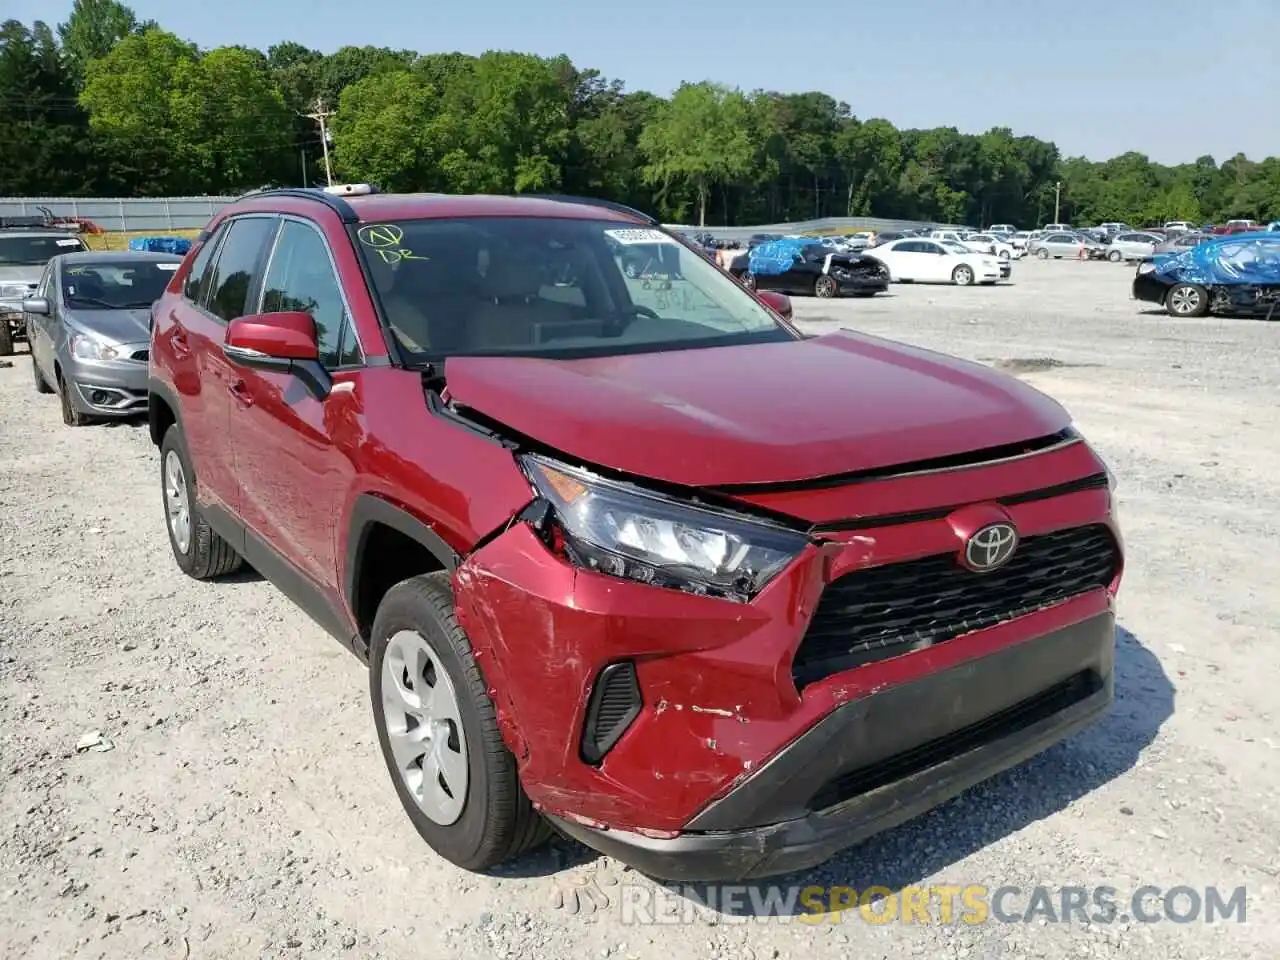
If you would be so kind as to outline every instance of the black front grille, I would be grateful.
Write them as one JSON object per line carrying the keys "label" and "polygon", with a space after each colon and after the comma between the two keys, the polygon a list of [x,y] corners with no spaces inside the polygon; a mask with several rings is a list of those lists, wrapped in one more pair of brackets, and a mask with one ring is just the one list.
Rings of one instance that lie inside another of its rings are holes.
{"label": "black front grille", "polygon": [[960,566],[954,554],[936,555],[919,560],[864,569],[847,574],[827,586],[793,663],[793,675],[799,687],[844,669],[887,658],[1012,619],[1111,583],[1117,571],[1119,559],[1117,543],[1105,525],[1091,525],[1023,539],[1011,561],[990,573],[974,573]]}
{"label": "black front grille", "polygon": [[141,362],[147,362],[149,359],[149,349],[137,350],[131,354],[130,359]]}
{"label": "black front grille", "polygon": [[589,700],[581,747],[582,758],[589,763],[597,765],[619,740],[642,710],[642,699],[634,663],[618,662],[605,667],[596,680]]}

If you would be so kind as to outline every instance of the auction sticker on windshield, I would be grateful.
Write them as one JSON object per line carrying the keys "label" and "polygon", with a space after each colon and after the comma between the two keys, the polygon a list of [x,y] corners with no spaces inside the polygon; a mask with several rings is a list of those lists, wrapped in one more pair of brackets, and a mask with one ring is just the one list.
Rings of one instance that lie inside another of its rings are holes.
{"label": "auction sticker on windshield", "polygon": [[60,239],[55,241],[56,245],[62,247],[77,247],[81,245],[80,241],[75,239]]}
{"label": "auction sticker on windshield", "polygon": [[175,271],[182,265],[179,263],[162,262],[155,264],[157,268],[164,271]]}
{"label": "auction sticker on windshield", "polygon": [[659,231],[648,229],[618,229],[604,231],[605,235],[622,245],[662,243],[678,245],[672,238]]}

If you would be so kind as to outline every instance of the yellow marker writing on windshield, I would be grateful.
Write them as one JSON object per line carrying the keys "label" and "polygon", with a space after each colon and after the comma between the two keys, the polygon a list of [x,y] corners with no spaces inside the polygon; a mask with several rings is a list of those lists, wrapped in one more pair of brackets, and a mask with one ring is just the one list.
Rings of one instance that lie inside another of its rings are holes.
{"label": "yellow marker writing on windshield", "polygon": [[365,225],[358,230],[357,235],[362,244],[375,250],[386,264],[395,264],[405,260],[429,260],[429,257],[416,255],[410,250],[402,245],[403,239],[403,230],[395,224]]}

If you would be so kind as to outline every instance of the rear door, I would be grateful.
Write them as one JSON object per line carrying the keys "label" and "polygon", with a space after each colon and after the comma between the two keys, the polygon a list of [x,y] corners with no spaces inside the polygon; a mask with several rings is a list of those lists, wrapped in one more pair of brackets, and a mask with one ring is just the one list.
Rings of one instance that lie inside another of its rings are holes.
{"label": "rear door", "polygon": [[251,291],[259,281],[263,256],[278,225],[278,218],[268,215],[249,215],[226,220],[197,255],[180,300],[174,298],[162,334],[157,336],[156,347],[166,353],[166,363],[171,369],[180,407],[181,427],[196,478],[196,501],[211,523],[239,549],[243,546],[228,527],[236,514],[239,496],[229,435],[232,403],[231,389],[239,374],[221,351],[229,321],[243,314]]}

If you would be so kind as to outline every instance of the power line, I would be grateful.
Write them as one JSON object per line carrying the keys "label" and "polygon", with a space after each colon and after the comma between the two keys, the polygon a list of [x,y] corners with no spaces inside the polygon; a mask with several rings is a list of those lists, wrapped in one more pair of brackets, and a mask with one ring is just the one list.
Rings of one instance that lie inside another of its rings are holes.
{"label": "power line", "polygon": [[329,149],[329,139],[330,135],[327,125],[328,120],[334,115],[334,111],[325,110],[323,99],[317,98],[313,106],[313,112],[303,115],[319,124],[320,136],[323,152],[326,179],[329,186],[333,186],[333,180]]}

